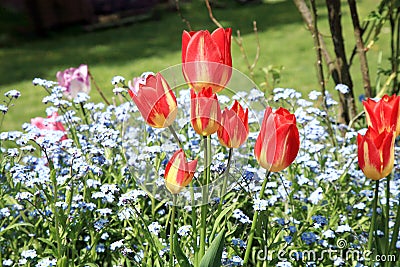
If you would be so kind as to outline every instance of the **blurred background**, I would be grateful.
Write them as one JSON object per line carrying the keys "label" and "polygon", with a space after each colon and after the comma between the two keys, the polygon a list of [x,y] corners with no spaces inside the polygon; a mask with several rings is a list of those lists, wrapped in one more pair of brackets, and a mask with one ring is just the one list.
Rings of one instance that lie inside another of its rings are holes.
{"label": "blurred background", "polygon": [[[6,115],[1,131],[12,130],[20,130],[22,122],[29,122],[32,117],[45,116],[45,106],[40,100],[47,94],[42,88],[33,86],[32,81],[35,77],[54,80],[57,71],[87,63],[94,78],[109,99],[113,96],[111,80],[116,75],[122,75],[128,80],[146,71],[158,71],[181,62],[181,35],[183,30],[188,30],[188,23],[193,30],[207,29],[213,31],[217,26],[211,21],[204,1],[198,0],[113,0],[0,0],[0,93],[16,88],[22,95]],[[212,0],[211,4],[214,15],[224,27],[232,27],[234,37],[239,42],[232,42],[233,67],[252,77],[262,90],[268,93],[275,87],[294,88],[305,94],[313,90],[319,90],[315,65],[316,59],[313,39],[293,1],[285,0]],[[375,40],[368,53],[371,82],[381,78],[382,69],[388,68],[390,27],[383,23],[379,39]],[[342,1],[342,22],[346,48],[349,56],[355,45],[353,28],[347,1]],[[317,1],[319,28],[327,43],[328,47],[332,48],[325,1]],[[380,1],[368,0],[357,1],[360,19],[363,23],[376,8]],[[362,81],[357,57],[352,64],[355,97],[361,99],[363,92]],[[253,63],[258,47],[260,51],[259,57],[254,69],[250,72],[248,62]],[[101,101],[100,97],[92,85],[91,101]],[[327,89],[333,92],[335,85],[327,75]],[[253,30],[253,21],[257,21],[257,35]],[[243,49],[246,53],[247,59],[243,56]],[[237,31],[241,31],[238,39]]]}

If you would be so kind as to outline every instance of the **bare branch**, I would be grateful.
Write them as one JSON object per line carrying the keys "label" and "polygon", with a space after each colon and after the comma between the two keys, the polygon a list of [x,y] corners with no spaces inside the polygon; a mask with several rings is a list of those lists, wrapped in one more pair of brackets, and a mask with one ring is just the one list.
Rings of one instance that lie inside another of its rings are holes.
{"label": "bare branch", "polygon": [[210,19],[212,20],[215,25],[217,25],[217,27],[222,28],[224,27],[219,23],[219,22],[213,15],[212,9],[210,4],[209,1],[210,0],[205,0],[206,5],[208,10]]}
{"label": "bare branch", "polygon": [[185,23],[189,31],[193,31],[192,30],[190,23],[183,15],[180,9],[179,0],[175,0],[175,5],[178,13],[182,21],[183,22]]}

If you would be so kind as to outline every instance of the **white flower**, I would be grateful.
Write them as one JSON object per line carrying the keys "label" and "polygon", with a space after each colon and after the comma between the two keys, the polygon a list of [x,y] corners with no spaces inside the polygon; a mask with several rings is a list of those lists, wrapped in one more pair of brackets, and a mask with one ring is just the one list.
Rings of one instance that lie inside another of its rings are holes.
{"label": "white flower", "polygon": [[337,233],[350,232],[352,230],[350,226],[347,224],[343,225],[341,225],[337,227],[336,232]]}
{"label": "white flower", "polygon": [[114,85],[116,85],[116,84],[125,82],[125,78],[121,76],[114,76],[112,79],[111,83]]}
{"label": "white flower", "polygon": [[11,90],[7,92],[3,95],[7,96],[5,97],[14,98],[18,99],[16,98],[20,97],[21,93],[19,91],[15,90]]}
{"label": "white flower", "polygon": [[310,196],[308,199],[311,203],[315,205],[321,200],[322,200],[323,196],[322,192],[323,192],[322,188],[320,187],[318,187]]}
{"label": "white flower", "polygon": [[322,234],[325,238],[334,238],[335,236],[335,235],[334,231],[333,231],[329,229],[330,230],[323,231]]}
{"label": "white flower", "polygon": [[110,245],[110,249],[113,251],[123,246],[124,245],[124,241],[122,238],[121,240],[117,240],[119,241],[114,242]]}
{"label": "white flower", "polygon": [[189,225],[183,225],[185,226],[181,226],[178,230],[177,233],[181,236],[187,236],[189,233],[191,229],[191,226]]}
{"label": "white flower", "polygon": [[28,250],[22,251],[21,256],[26,259],[29,258],[31,258],[32,259],[37,257],[36,250],[32,249],[30,250]]}
{"label": "white flower", "polygon": [[161,226],[158,222],[153,222],[148,226],[148,230],[153,234],[157,236],[158,236],[159,232],[160,232]]}
{"label": "white flower", "polygon": [[340,93],[345,94],[350,92],[348,91],[350,91],[348,86],[343,84],[337,84],[335,88],[336,91],[337,89]]}

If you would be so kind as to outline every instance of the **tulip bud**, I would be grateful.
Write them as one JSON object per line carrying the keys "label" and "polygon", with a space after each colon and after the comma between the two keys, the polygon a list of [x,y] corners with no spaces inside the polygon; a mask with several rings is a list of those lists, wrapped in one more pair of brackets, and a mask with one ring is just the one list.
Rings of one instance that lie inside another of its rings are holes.
{"label": "tulip bud", "polygon": [[200,92],[204,87],[206,88],[211,87],[214,94],[222,90],[230,80],[232,73],[231,42],[231,35],[232,31],[229,27],[228,29],[219,28],[210,34],[207,30],[198,31],[196,32],[192,31],[190,32],[184,31],[182,37],[182,70],[185,79],[196,92]]}
{"label": "tulip bud", "polygon": [[296,124],[296,117],[284,108],[280,108],[274,112],[268,106],[265,111],[261,129],[256,141],[254,152],[257,160],[262,167],[273,172],[277,172],[282,170],[289,166],[295,159],[299,150],[300,144],[299,133]]}
{"label": "tulip bud", "polygon": [[192,88],[191,93],[191,122],[192,126],[197,133],[203,136],[207,136],[217,132],[220,125],[221,119],[221,112],[219,103],[217,97],[217,95],[212,93],[212,88],[210,87],[207,89],[205,88],[200,92],[196,95],[196,94]]}
{"label": "tulip bud", "polygon": [[248,109],[244,110],[237,100],[235,100],[234,104],[230,110],[227,108],[223,111],[221,121],[221,125],[218,130],[217,134],[220,142],[224,146],[230,148],[237,148],[241,146],[245,142],[247,138],[249,133],[248,118]]}
{"label": "tulip bud", "polygon": [[164,128],[170,126],[177,116],[177,103],[175,95],[162,75],[158,73],[154,75],[150,73],[146,73],[143,77],[133,79],[133,83],[129,80],[129,89],[128,91],[132,99],[135,103],[146,122],[151,126],[155,128]]}
{"label": "tulip bud", "polygon": [[388,95],[384,95],[381,99],[377,101],[370,99],[363,101],[363,103],[367,118],[368,126],[372,127],[379,132],[385,131],[385,129],[389,131],[393,128],[395,131],[395,136],[400,135],[400,96],[392,95],[390,98]]}
{"label": "tulip bud", "polygon": [[182,149],[176,151],[169,161],[166,166],[164,177],[166,186],[169,191],[173,194],[177,194],[186,186],[191,182],[195,172],[197,164],[197,160],[194,160],[188,163],[186,157]]}
{"label": "tulip bud", "polygon": [[82,92],[88,94],[89,94],[91,88],[90,83],[90,77],[87,65],[82,64],[77,68],[70,68],[63,71],[58,71],[56,75],[59,85],[65,88],[65,91],[63,92],[67,98],[72,99],[76,97],[78,93]]}
{"label": "tulip bud", "polygon": [[365,135],[358,134],[357,138],[358,148],[358,159],[359,165],[365,176],[373,180],[379,180],[385,177],[390,174],[394,166],[394,151],[395,133],[393,129],[389,131],[385,129],[380,133],[372,127],[369,127]]}

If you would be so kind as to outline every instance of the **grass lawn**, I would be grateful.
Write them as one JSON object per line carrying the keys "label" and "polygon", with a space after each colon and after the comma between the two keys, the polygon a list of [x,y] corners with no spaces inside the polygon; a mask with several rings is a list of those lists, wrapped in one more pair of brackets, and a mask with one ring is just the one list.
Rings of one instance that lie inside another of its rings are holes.
{"label": "grass lawn", "polygon": [[[95,79],[108,97],[112,98],[112,86],[110,82],[113,76],[121,75],[128,79],[139,75],[145,71],[158,71],[181,62],[181,34],[185,27],[177,13],[164,11],[159,18],[126,26],[87,33],[74,28],[51,33],[50,38],[30,40],[0,49],[0,89],[2,93],[11,89],[20,90],[22,94],[5,118],[2,130],[21,129],[21,124],[37,116],[45,116],[45,107],[41,102],[42,97],[46,94],[44,90],[33,86],[31,80],[36,77],[55,80],[56,71],[71,67],[75,67],[83,63],[88,64]],[[315,69],[315,53],[312,39],[292,1],[272,1],[264,0],[263,4],[240,5],[234,1],[220,1],[226,7],[214,9],[214,14],[225,27],[232,27],[234,33],[240,29],[250,60],[254,57],[256,49],[256,40],[252,30],[252,20],[257,21],[261,46],[261,55],[255,71],[255,78],[257,85],[264,81],[261,68],[271,65],[284,66],[279,87],[289,87],[305,92],[318,88]],[[190,22],[194,30],[205,29],[213,30],[216,26],[210,21],[206,7],[202,1],[193,1],[182,6],[182,13]],[[368,55],[372,83],[376,78],[378,55],[382,50],[384,63],[388,64],[387,60],[390,52],[388,42],[390,28],[384,29],[381,38],[370,51]],[[348,56],[354,45],[351,21],[348,8],[344,0],[343,5],[343,24]],[[232,42],[233,66],[247,74],[247,67],[237,45]],[[320,30],[327,36],[326,41],[330,43],[325,4],[319,3]],[[363,92],[358,63],[355,59],[352,69],[355,91],[357,96]],[[372,0],[358,1],[361,20],[374,8],[377,2]],[[93,87],[91,95],[93,101],[100,101],[99,95]],[[328,87],[333,90],[333,84],[331,80]]]}

